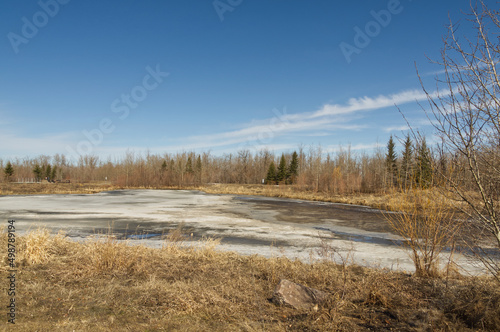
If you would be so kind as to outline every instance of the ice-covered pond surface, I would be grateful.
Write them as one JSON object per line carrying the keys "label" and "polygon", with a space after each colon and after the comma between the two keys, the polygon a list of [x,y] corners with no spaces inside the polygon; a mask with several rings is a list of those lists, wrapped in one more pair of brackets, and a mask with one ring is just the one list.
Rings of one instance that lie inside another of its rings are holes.
{"label": "ice-covered pond surface", "polygon": [[[80,239],[91,235],[108,233],[110,226],[119,239],[145,243],[152,246],[161,246],[162,236],[181,225],[192,241],[207,236],[222,238],[220,249],[236,251],[245,254],[260,254],[268,257],[285,255],[290,258],[298,258],[306,262],[320,257],[321,248],[326,244],[334,248],[341,255],[352,258],[357,264],[400,270],[413,271],[412,264],[406,252],[396,245],[400,238],[392,233],[380,211],[360,206],[252,196],[214,195],[196,191],[178,190],[121,190],[89,195],[0,196],[0,214],[3,220],[15,219],[17,232],[22,232],[38,226],[45,226],[55,233],[63,229],[69,237]],[[470,265],[458,254],[453,257],[471,272],[478,272],[477,268]]]}

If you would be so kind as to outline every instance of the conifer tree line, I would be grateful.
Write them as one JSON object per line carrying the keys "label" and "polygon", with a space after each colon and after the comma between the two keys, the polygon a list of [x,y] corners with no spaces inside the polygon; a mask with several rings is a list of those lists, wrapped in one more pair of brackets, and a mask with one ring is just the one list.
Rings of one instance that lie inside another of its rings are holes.
{"label": "conifer tree line", "polygon": [[208,153],[183,152],[159,154],[127,152],[122,158],[110,159],[103,159],[93,155],[82,156],[76,161],[70,161],[65,155],[57,154],[53,156],[42,155],[37,157],[11,160],[0,160],[0,165],[4,174],[2,181],[15,181],[26,179],[81,182],[104,181],[121,186],[135,186],[154,187],[171,186],[175,187],[192,186],[214,183],[243,184],[265,184],[292,185],[304,190],[337,194],[346,194],[359,192],[372,193],[384,191],[389,188],[421,185],[426,187],[434,185],[436,158],[424,141],[415,144],[408,136],[403,143],[401,151],[397,151],[395,141],[391,136],[386,149],[380,148],[369,154],[362,152],[353,152],[350,147],[342,148],[335,152],[324,152],[321,147],[300,147],[295,151],[276,155],[267,150],[256,152],[244,150],[219,156]]}
{"label": "conifer tree line", "polygon": [[275,183],[277,184],[281,183],[288,184],[292,184],[296,181],[298,174],[298,155],[296,151],[294,151],[291,158],[290,164],[287,166],[285,155],[282,153],[279,164],[278,169],[276,169],[274,162],[271,162],[265,180],[267,184],[271,184]]}
{"label": "conifer tree line", "polygon": [[[432,154],[430,149],[427,144],[425,137],[420,139],[414,143],[408,134],[402,142],[403,148],[399,156],[397,152],[396,153],[394,140],[392,134],[387,144],[387,150],[385,163],[387,178],[387,185],[390,187],[397,187],[404,190],[416,187],[424,189],[437,185],[442,184],[438,179],[449,172],[447,164],[447,156],[441,155],[437,158]],[[440,164],[441,168],[436,167]]]}
{"label": "conifer tree line", "polygon": [[[427,144],[425,137],[420,139],[414,143],[409,135],[406,136],[402,143],[403,148],[399,156],[397,152],[396,153],[394,140],[392,134],[387,143],[387,151],[385,161],[387,176],[388,186],[404,189],[409,189],[416,187],[426,189],[438,184],[438,174],[441,176],[448,172],[446,164],[447,157],[442,155],[437,158],[432,154],[430,149]],[[441,164],[443,168],[439,169],[435,165]]]}

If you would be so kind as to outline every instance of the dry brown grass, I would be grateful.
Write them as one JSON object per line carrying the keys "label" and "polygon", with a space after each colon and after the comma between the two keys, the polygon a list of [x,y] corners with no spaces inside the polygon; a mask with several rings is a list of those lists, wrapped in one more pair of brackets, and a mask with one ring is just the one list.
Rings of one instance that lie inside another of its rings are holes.
{"label": "dry brown grass", "polygon": [[[328,193],[318,192],[303,189],[297,186],[289,185],[282,185],[278,186],[270,185],[250,185],[228,184],[214,184],[193,188],[213,194],[258,195],[272,197],[277,197],[297,199],[338,203],[360,205],[367,206],[390,211],[395,211],[401,208],[401,199],[405,194],[396,190],[389,190],[384,193],[372,194],[362,193],[358,193],[346,195],[332,195]],[[438,198],[442,196],[438,190],[432,189],[418,190],[427,197],[433,197]],[[452,208],[452,201],[440,199],[447,207]]]}
{"label": "dry brown grass", "polygon": [[[170,241],[161,248],[155,249],[103,237],[76,243],[62,236],[50,237],[45,230],[38,230],[17,239],[18,257],[24,257],[18,268],[16,301],[18,308],[17,320],[14,326],[3,325],[3,329],[18,331],[231,331],[330,331],[393,330],[405,331],[434,330],[500,330],[500,291],[497,284],[489,278],[465,278],[449,280],[419,278],[400,273],[349,265],[339,266],[328,260],[307,264],[281,257],[269,259],[258,256],[242,256],[234,253],[216,251],[217,241],[208,240],[195,246],[186,247]],[[302,311],[273,305],[268,300],[281,277],[331,293],[329,301],[317,311]],[[4,231],[0,236],[3,275],[7,274],[6,255],[7,237]],[[0,303],[8,303],[7,292],[1,291]]]}
{"label": "dry brown grass", "polygon": [[31,195],[54,194],[92,194],[104,191],[119,189],[119,187],[106,183],[97,182],[95,183],[49,183],[45,182],[43,183],[0,183],[0,195]]}

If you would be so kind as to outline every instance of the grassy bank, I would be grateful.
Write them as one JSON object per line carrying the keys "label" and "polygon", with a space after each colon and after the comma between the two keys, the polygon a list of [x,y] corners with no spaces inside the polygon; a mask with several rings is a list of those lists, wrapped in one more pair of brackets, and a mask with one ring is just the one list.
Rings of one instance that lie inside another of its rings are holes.
{"label": "grassy bank", "polygon": [[[306,200],[327,202],[347,204],[360,205],[371,207],[384,210],[394,210],[395,207],[401,207],[401,193],[395,190],[384,193],[355,193],[347,195],[336,195],[320,192],[316,192],[298,187],[299,186],[283,185],[278,186],[272,185],[249,185],[227,184],[213,184],[200,187],[199,189],[207,193],[218,194],[255,195]],[[439,195],[435,190],[421,190],[422,194],[427,195]]]}
{"label": "grassy bank", "polygon": [[[113,330],[150,331],[321,331],[396,330],[400,331],[435,330],[500,330],[500,291],[497,285],[489,278],[423,279],[400,273],[353,266],[339,266],[327,261],[309,264],[280,257],[269,259],[258,256],[244,256],[216,250],[217,241],[207,240],[192,248],[184,248],[180,242],[168,242],[160,249],[129,245],[111,240],[88,240],[82,243],[73,242],[62,236],[50,237],[47,231],[39,230],[16,239],[18,271],[16,277],[16,299],[17,311],[16,324],[8,326],[4,315],[3,330],[24,331],[108,331]],[[316,311],[305,311],[276,306],[267,300],[281,277],[328,292],[331,298]],[[2,276],[8,276],[7,255],[7,236],[4,231],[1,235]],[[8,280],[2,277],[3,290],[0,294],[0,303],[8,303]]]}
{"label": "grassy bank", "polygon": [[105,183],[101,182],[97,183],[52,183],[45,182],[41,183],[0,183],[0,195],[30,195],[53,194],[92,194],[104,191],[119,189],[120,188],[109,183]]}

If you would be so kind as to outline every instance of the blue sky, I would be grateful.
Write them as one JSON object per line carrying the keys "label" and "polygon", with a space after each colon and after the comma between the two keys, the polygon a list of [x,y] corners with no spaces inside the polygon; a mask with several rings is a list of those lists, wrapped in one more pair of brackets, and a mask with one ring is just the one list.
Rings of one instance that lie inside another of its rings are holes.
{"label": "blue sky", "polygon": [[[292,151],[299,146],[320,145],[324,151],[335,151],[341,145],[370,153],[377,144],[385,146],[389,135],[404,136],[405,122],[394,105],[398,104],[415,127],[429,134],[433,132],[416,101],[425,102],[415,70],[416,62],[427,86],[432,90],[434,75],[441,68],[430,63],[426,56],[438,59],[449,14],[455,22],[465,19],[460,10],[469,10],[469,0],[391,0],[377,1],[235,0],[203,1],[169,0],[163,1],[27,0],[23,1],[5,1],[0,4],[0,57],[1,61],[0,90],[0,155],[2,159],[60,153],[76,158],[81,154],[121,157],[127,149],[140,152],[210,151],[214,154],[234,152],[243,148],[255,151],[265,147],[275,152]],[[495,0],[485,2],[495,5]]]}

